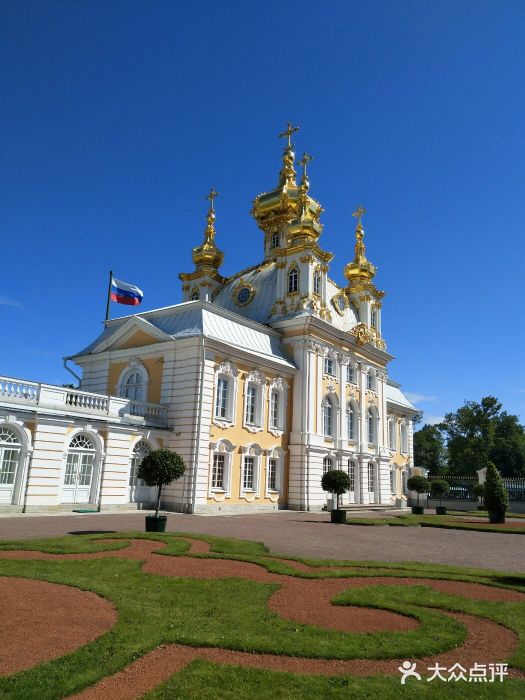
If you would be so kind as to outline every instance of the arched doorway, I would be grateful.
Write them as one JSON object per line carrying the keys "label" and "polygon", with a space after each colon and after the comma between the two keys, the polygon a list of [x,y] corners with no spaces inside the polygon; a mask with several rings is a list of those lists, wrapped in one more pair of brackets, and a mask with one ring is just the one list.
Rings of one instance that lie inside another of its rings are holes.
{"label": "arched doorway", "polygon": [[88,434],[80,433],[73,438],[69,445],[66,457],[66,465],[62,495],[62,503],[87,503],[95,501],[94,491],[96,487],[96,478],[98,471],[99,461],[94,441]]}
{"label": "arched doorway", "polygon": [[11,504],[16,502],[21,474],[21,469],[20,465],[21,461],[22,443],[18,434],[13,429],[3,424],[0,428],[0,504]]}
{"label": "arched doorway", "polygon": [[129,482],[129,502],[149,503],[153,501],[152,493],[152,489],[145,484],[143,480],[137,478],[137,471],[143,459],[152,449],[149,443],[141,438],[134,446],[131,459]]}

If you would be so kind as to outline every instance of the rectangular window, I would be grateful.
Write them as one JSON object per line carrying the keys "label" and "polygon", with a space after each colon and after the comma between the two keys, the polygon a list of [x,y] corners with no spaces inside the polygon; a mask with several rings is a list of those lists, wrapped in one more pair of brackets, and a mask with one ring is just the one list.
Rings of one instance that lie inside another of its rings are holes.
{"label": "rectangular window", "polygon": [[391,493],[394,494],[396,493],[395,476],[395,470],[391,468],[390,473],[390,485]]}
{"label": "rectangular window", "polygon": [[0,449],[0,485],[10,485],[14,484],[16,470],[18,462],[19,450],[15,449],[3,448],[5,449]]}
{"label": "rectangular window", "polygon": [[245,456],[244,460],[243,479],[243,489],[248,490],[253,490],[254,486],[254,457],[250,456]]}
{"label": "rectangular window", "polygon": [[396,426],[394,420],[390,420],[388,426],[389,444],[389,448],[393,450],[396,448],[396,434],[395,436]]}
{"label": "rectangular window", "polygon": [[368,466],[368,489],[369,493],[374,493],[375,491],[375,471],[373,463],[369,463]]}
{"label": "rectangular window", "polygon": [[221,418],[227,418],[228,404],[228,380],[223,377],[219,377],[217,384],[216,409],[215,413],[216,417]]}
{"label": "rectangular window", "polygon": [[321,280],[321,276],[319,272],[315,272],[314,274],[313,281],[314,290],[313,290],[315,294],[320,295]]}
{"label": "rectangular window", "polygon": [[76,453],[69,453],[67,456],[66,470],[64,484],[66,486],[71,486],[75,485],[76,479],[77,467],[80,455]]}
{"label": "rectangular window", "polygon": [[277,491],[276,487],[277,471],[277,459],[270,457],[268,465],[268,490]]}
{"label": "rectangular window", "polygon": [[332,358],[328,357],[325,357],[324,362],[324,373],[333,376],[334,373],[333,362]]}
{"label": "rectangular window", "polygon": [[348,471],[350,483],[349,492],[354,492],[355,490],[355,464],[351,459],[348,463]]}
{"label": "rectangular window", "polygon": [[250,384],[247,389],[246,406],[246,418],[245,416],[246,423],[255,424],[256,420],[256,411],[257,389],[255,386]]}
{"label": "rectangular window", "polygon": [[278,392],[272,390],[270,401],[270,418],[271,428],[275,429],[279,429],[279,397]]}
{"label": "rectangular window", "polygon": [[211,489],[224,489],[224,476],[225,456],[222,454],[214,454],[213,460],[213,464],[211,484]]}
{"label": "rectangular window", "polygon": [[93,454],[82,454],[79,475],[78,486],[90,486],[91,484],[93,468],[94,456]]}
{"label": "rectangular window", "polygon": [[333,468],[332,464],[332,460],[330,457],[327,457],[323,458],[323,474],[325,474]]}
{"label": "rectangular window", "polygon": [[347,382],[350,383],[355,383],[355,373],[354,368],[352,365],[348,365],[347,368]]}
{"label": "rectangular window", "polygon": [[355,440],[355,419],[354,421],[355,414],[352,408],[347,409],[347,422],[348,440]]}

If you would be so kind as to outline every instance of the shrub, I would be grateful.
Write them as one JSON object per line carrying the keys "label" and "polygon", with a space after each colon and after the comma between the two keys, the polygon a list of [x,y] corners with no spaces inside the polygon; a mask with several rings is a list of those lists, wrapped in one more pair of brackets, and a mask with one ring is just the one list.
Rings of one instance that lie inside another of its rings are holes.
{"label": "shrub", "polygon": [[421,493],[428,493],[430,489],[430,483],[426,477],[416,475],[409,477],[407,481],[407,485],[408,489],[417,493],[417,504],[419,507],[419,497]]}
{"label": "shrub", "polygon": [[322,476],[321,483],[323,490],[336,495],[336,508],[339,509],[339,502],[340,496],[350,489],[350,479],[347,473],[341,470],[329,470]]}
{"label": "shrub", "polygon": [[503,517],[509,506],[509,497],[500,474],[493,462],[489,462],[487,468],[485,486],[485,493],[484,498],[486,510],[490,513],[495,513]]}
{"label": "shrub", "polygon": [[140,465],[136,476],[144,481],[149,487],[158,486],[158,495],[155,515],[158,517],[160,506],[161,493],[162,487],[182,477],[185,472],[185,465],[181,456],[175,452],[167,449],[160,449],[152,451],[146,455]]}
{"label": "shrub", "polygon": [[435,479],[430,482],[430,491],[433,498],[438,498],[440,502],[440,507],[442,504],[442,498],[450,491],[450,486],[448,482],[442,479]]}
{"label": "shrub", "polygon": [[481,499],[481,504],[483,507],[484,503],[485,489],[485,484],[483,483],[476,483],[472,488],[472,492],[476,497]]}

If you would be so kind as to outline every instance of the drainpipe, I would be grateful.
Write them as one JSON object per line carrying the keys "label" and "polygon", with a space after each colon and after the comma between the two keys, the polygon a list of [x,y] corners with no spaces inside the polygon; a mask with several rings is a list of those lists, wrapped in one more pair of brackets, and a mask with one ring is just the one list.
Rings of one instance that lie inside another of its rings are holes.
{"label": "drainpipe", "polygon": [[193,466],[193,476],[192,495],[191,512],[194,514],[195,510],[197,475],[200,437],[202,420],[203,391],[204,383],[205,353],[204,336],[203,334],[201,337],[201,365],[199,379],[199,399],[198,408],[197,431],[194,443]]}
{"label": "drainpipe", "polygon": [[79,386],[76,388],[80,388],[81,381],[81,377],[74,372],[70,367],[68,367],[67,363],[70,358],[63,358],[63,363],[64,367],[69,373],[73,375],[78,382]]}

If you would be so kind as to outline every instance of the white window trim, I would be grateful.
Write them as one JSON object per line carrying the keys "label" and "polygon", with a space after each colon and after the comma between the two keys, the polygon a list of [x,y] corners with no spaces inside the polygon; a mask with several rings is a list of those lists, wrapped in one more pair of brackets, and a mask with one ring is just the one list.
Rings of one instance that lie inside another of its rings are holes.
{"label": "white window trim", "polygon": [[408,454],[408,427],[406,421],[401,421],[399,430],[400,432],[400,452],[403,454]]}
{"label": "white window trim", "polygon": [[[329,350],[324,354],[323,361],[323,376],[330,378],[335,380],[337,373],[338,368],[337,359],[337,354],[333,351]],[[329,360],[332,362],[332,373],[327,372],[326,367],[326,361]]]}
{"label": "white window trim", "polygon": [[[367,484],[368,494],[373,494],[375,499],[378,494],[378,474],[377,465],[372,461],[367,462]],[[374,490],[370,490],[370,473],[372,470]],[[372,469],[369,468],[372,467]]]}
{"label": "white window trim", "polygon": [[[359,409],[357,404],[354,400],[350,399],[347,403],[346,414],[346,421],[345,421],[347,441],[354,444],[358,442],[359,430]],[[350,437],[348,417],[348,413],[350,408],[353,410],[354,418],[354,437],[352,438]]]}
{"label": "white window trim", "polygon": [[20,443],[20,448],[18,456],[18,462],[12,496],[11,505],[22,505],[28,476],[30,459],[33,452],[32,437],[31,431],[14,415],[8,415],[0,419],[0,425],[13,431],[19,439]]}
{"label": "white window trim", "polygon": [[[260,494],[261,470],[261,456],[264,451],[258,444],[253,444],[241,448],[241,453],[240,486],[239,490],[241,498],[242,497],[249,494],[251,495],[255,495],[255,498],[259,498]],[[245,457],[254,457],[253,489],[244,489],[244,465]]]}
{"label": "white window trim", "polygon": [[[211,498],[215,494],[224,494],[225,497],[231,497],[231,483],[232,461],[232,457],[235,446],[228,439],[222,439],[215,443],[210,443],[210,457],[208,475],[208,493]],[[223,488],[211,488],[214,454],[223,454],[225,459],[224,465]]]}
{"label": "white window trim", "polygon": [[[215,377],[213,403],[213,423],[222,428],[226,428],[231,426],[235,423],[236,415],[236,397],[238,376],[238,372],[234,365],[229,361],[225,361],[218,366],[215,371]],[[227,414],[224,418],[216,415],[217,396],[218,388],[218,382],[221,377],[228,381]]]}
{"label": "white window trim", "polygon": [[[367,444],[376,446],[378,442],[378,426],[378,416],[377,412],[373,406],[368,406],[366,413],[366,432]],[[372,440],[370,440],[369,421],[369,412],[372,419]]]}
{"label": "white window trim", "polygon": [[[351,360],[350,359],[347,365],[346,376],[346,383],[348,384],[357,385],[358,377],[358,368],[357,363]],[[349,380],[348,377],[348,371],[350,367],[353,371],[353,380]]]}
{"label": "white window trim", "polygon": [[[332,395],[327,394],[323,399],[321,406],[322,433],[325,439],[329,439],[334,440],[337,434],[337,413],[335,403]],[[332,412],[331,419],[331,433],[326,433],[325,410],[327,406],[327,402],[329,402],[331,407]]]}
{"label": "white window trim", "polygon": [[[286,421],[288,384],[281,376],[272,380],[270,383],[268,395],[268,430],[275,438],[280,436],[285,432]],[[278,426],[272,426],[272,411],[271,398],[274,391],[277,395],[278,399]]]}
{"label": "white window trim", "polygon": [[[397,422],[393,416],[388,417],[388,427],[387,431],[388,443],[388,448],[395,452],[397,449]],[[390,430],[393,425],[393,440],[391,440],[391,435]]]}
{"label": "white window trim", "polygon": [[128,398],[124,396],[125,382],[130,375],[137,372],[142,378],[144,387],[143,398],[139,399],[127,399],[130,401],[134,400],[138,401],[147,402],[149,387],[149,375],[146,367],[137,359],[135,358],[130,361],[128,365],[121,373],[116,387],[118,396],[122,398]]}
{"label": "white window trim", "polygon": [[[282,495],[283,491],[284,477],[284,464],[285,452],[281,447],[277,447],[266,450],[266,462],[265,485],[265,497],[275,496],[277,494]],[[270,459],[277,459],[276,482],[276,489],[269,489],[268,485],[269,468]]]}
{"label": "white window trim", "polygon": [[[246,376],[244,384],[243,427],[252,433],[263,431],[264,393],[265,395],[265,378],[262,372],[258,370],[253,370]],[[256,391],[255,412],[255,421],[251,423],[247,421],[248,389],[250,386],[255,387]]]}
{"label": "white window trim", "polygon": [[105,449],[104,441],[98,430],[94,428],[91,424],[77,428],[65,436],[63,451],[59,498],[62,499],[63,489],[66,488],[65,481],[68,457],[70,445],[73,440],[77,435],[84,434],[93,441],[95,456],[93,463],[93,472],[90,496],[90,502],[97,502],[100,495],[102,473],[104,469]]}

